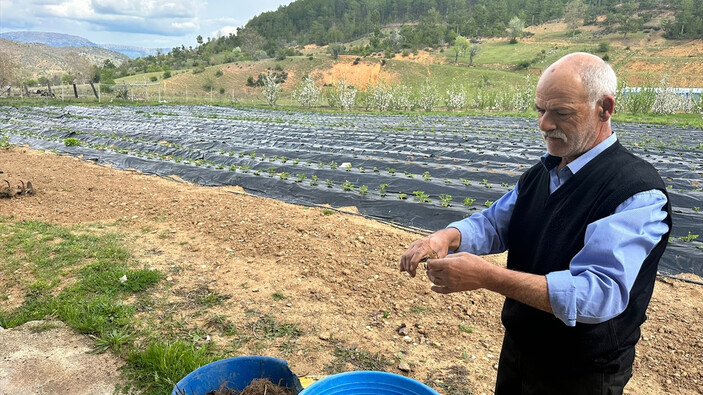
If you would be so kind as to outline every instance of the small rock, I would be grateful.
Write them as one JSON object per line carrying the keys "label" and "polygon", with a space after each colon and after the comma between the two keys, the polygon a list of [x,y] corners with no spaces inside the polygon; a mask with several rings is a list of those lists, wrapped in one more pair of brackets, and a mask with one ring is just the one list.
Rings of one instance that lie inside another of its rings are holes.
{"label": "small rock", "polygon": [[411,370],[411,368],[409,364],[405,361],[403,361],[401,360],[398,366],[398,369],[405,372],[410,372]]}
{"label": "small rock", "polygon": [[322,340],[327,341],[329,340],[331,336],[330,332],[323,332],[318,335],[318,338]]}
{"label": "small rock", "polygon": [[252,288],[252,292],[259,292],[259,289],[258,288],[254,288],[253,290]]}
{"label": "small rock", "polygon": [[409,336],[404,336],[403,339],[406,343],[412,343],[413,341],[413,339]]}
{"label": "small rock", "polygon": [[404,324],[403,324],[398,328],[397,333],[402,336],[408,336],[409,332],[409,328]]}

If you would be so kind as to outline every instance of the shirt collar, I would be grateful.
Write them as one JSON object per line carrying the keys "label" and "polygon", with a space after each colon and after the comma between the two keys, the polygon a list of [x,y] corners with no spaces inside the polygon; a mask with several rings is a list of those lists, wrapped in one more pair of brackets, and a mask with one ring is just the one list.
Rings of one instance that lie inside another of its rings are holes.
{"label": "shirt collar", "polygon": [[[609,137],[565,166],[574,174],[582,168],[589,162],[617,141],[617,137],[615,133],[612,133]],[[549,171],[561,163],[562,158],[545,153],[541,158],[541,161],[544,167]]]}

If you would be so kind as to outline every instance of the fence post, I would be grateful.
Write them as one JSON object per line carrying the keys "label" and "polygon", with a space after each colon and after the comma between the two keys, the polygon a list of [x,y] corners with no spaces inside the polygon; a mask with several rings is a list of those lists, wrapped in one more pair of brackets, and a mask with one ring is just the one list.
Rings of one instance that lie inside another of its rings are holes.
{"label": "fence post", "polygon": [[79,98],[78,97],[77,87],[75,83],[73,83],[73,87],[75,98]]}
{"label": "fence post", "polygon": [[89,83],[96,98],[96,99],[100,100],[97,90],[96,90],[94,85],[92,81],[93,80],[89,80]]}

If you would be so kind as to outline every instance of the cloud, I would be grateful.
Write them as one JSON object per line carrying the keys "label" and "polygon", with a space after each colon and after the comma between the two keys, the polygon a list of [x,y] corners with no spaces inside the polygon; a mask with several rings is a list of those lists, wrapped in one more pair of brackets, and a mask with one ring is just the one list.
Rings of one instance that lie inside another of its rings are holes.
{"label": "cloud", "polygon": [[[83,22],[89,24],[93,30],[129,33],[138,33],[155,35],[174,36],[193,34],[201,27],[198,13],[201,6],[194,0],[41,0],[32,0],[31,5],[33,18],[44,19],[44,25],[51,20],[51,25],[57,25],[61,22]],[[3,10],[6,2],[11,5],[14,0],[3,0]],[[41,26],[38,20],[35,26]]]}
{"label": "cloud", "polygon": [[212,37],[219,37],[224,36],[224,37],[228,36],[231,34],[237,35],[237,26],[231,26],[227,25],[229,26],[224,26],[219,29],[218,30],[211,33]]}
{"label": "cloud", "polygon": [[149,20],[142,18],[130,17],[126,16],[110,20],[90,21],[96,30],[129,33],[147,34],[167,36],[179,36],[188,34],[196,31],[200,28],[198,22],[194,20],[175,21],[169,20]]}
{"label": "cloud", "polygon": [[95,15],[93,8],[89,0],[70,0],[68,1],[55,2],[43,1],[37,2],[39,7],[39,15],[63,18],[71,18],[80,19],[89,18]]}
{"label": "cloud", "polygon": [[186,18],[193,17],[197,12],[199,8],[199,4],[195,1],[191,0],[181,0],[177,1],[169,0],[92,0],[92,4],[97,14],[118,15],[126,15],[163,18]]}

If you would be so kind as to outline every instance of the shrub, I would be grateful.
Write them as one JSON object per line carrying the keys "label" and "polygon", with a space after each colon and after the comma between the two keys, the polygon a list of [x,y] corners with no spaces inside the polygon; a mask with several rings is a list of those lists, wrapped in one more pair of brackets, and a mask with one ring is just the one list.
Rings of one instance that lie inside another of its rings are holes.
{"label": "shrub", "polygon": [[220,69],[218,69],[215,74],[216,77],[221,77],[223,74],[222,70]]}
{"label": "shrub", "polygon": [[252,56],[252,58],[253,60],[257,61],[268,58],[268,53],[267,55],[266,51],[260,50],[256,50]]}
{"label": "shrub", "polygon": [[75,146],[79,146],[81,145],[81,141],[80,140],[76,138],[71,137],[69,138],[64,139],[64,142],[65,146],[70,147]]}
{"label": "shrub", "polygon": [[528,60],[523,60],[519,62],[518,61],[517,68],[520,69],[526,69],[530,67],[531,66],[531,62]]}

